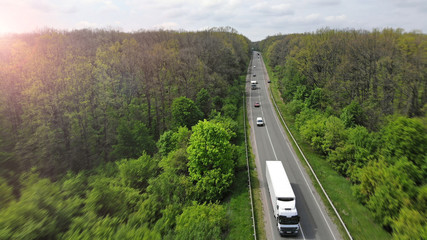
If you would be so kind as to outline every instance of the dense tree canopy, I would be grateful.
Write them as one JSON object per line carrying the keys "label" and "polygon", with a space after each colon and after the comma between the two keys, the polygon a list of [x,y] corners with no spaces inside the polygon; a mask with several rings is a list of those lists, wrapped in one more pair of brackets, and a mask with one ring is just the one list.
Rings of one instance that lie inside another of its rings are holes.
{"label": "dense tree canopy", "polygon": [[[189,163],[197,147],[192,138],[211,143],[210,136],[190,129],[200,120],[212,117],[228,119],[225,128],[218,122],[202,122],[218,130],[221,144],[211,144],[212,151],[225,153],[221,161],[209,158],[211,164],[221,166],[210,169],[216,174],[201,174],[209,179],[207,187],[216,199],[229,191],[234,173],[234,165],[231,152],[231,136],[236,136],[235,120],[225,117],[221,102],[240,106],[239,97],[245,82],[239,76],[244,74],[249,61],[249,40],[230,28],[217,28],[201,32],[145,31],[130,33],[99,30],[79,30],[68,32],[50,30],[29,34],[8,35],[0,37],[0,239],[176,239],[176,235],[187,240],[189,236],[203,236],[208,239],[225,237],[228,233],[227,219],[231,216],[221,201],[206,205],[196,205],[205,186],[190,176]],[[217,188],[210,181],[228,180]],[[211,231],[206,235],[207,227]]]}
{"label": "dense tree canopy", "polygon": [[387,230],[393,233],[394,239],[424,239],[426,235],[427,218],[425,201],[419,202],[425,192],[427,175],[427,50],[427,36],[418,32],[405,33],[401,30],[385,29],[381,31],[375,30],[371,32],[350,30],[342,31],[324,29],[310,34],[297,34],[271,37],[261,41],[259,45],[278,80],[277,85],[289,112],[294,118],[296,127],[303,139],[309,143],[313,149],[323,155],[335,170],[349,179],[354,185],[354,194],[372,213],[374,218]]}
{"label": "dense tree canopy", "polygon": [[211,123],[213,122],[204,121],[199,123],[193,127],[189,145],[187,149],[189,162],[189,174],[192,180],[196,182],[199,198],[202,201],[213,201],[220,200],[223,195],[231,184],[234,176],[234,159],[232,159],[232,147],[229,141],[231,136],[221,123]]}

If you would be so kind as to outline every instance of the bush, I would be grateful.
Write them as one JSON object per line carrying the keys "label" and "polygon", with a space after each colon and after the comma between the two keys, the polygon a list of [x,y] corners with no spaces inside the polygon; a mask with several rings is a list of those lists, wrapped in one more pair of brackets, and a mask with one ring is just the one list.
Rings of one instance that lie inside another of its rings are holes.
{"label": "bush", "polygon": [[148,154],[144,154],[137,159],[124,159],[116,163],[119,170],[119,176],[123,185],[129,187],[143,191],[148,185],[148,180],[152,177],[156,176],[158,171],[157,161],[153,158],[147,155]]}
{"label": "bush", "polygon": [[227,223],[226,216],[226,212],[223,206],[216,204],[210,204],[206,205],[196,205],[185,208],[182,214],[177,218],[176,229],[176,239],[198,239],[202,240],[204,239],[208,240],[213,239],[223,239],[222,232],[226,229]]}

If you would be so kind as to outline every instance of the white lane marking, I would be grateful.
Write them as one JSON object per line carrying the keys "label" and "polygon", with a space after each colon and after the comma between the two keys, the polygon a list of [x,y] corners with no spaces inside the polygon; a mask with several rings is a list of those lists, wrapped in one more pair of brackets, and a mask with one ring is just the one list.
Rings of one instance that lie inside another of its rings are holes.
{"label": "white lane marking", "polygon": [[[323,218],[327,225],[330,232],[334,239],[336,239],[336,238],[326,218],[324,213],[323,213],[322,209],[319,204],[316,198],[313,193],[313,191],[310,186],[302,170],[300,165],[296,159],[295,155],[294,154],[292,150],[291,152],[294,157],[293,158],[293,159],[297,165],[300,172],[303,177],[308,188],[309,189],[312,196]],[[281,127],[281,123],[278,122],[278,118],[276,114],[274,108],[273,110],[273,114],[275,117],[276,122],[281,130],[281,134],[283,138],[285,141],[286,143],[286,139],[283,132]],[[267,90],[265,90],[267,94],[268,94]],[[270,102],[272,101],[269,98]],[[302,227],[301,230],[302,232]],[[273,108],[273,105],[272,106]],[[305,240],[305,237],[304,238]]]}
{"label": "white lane marking", "polygon": [[[275,228],[274,230],[274,224],[270,221],[271,219],[271,215],[270,208],[270,204],[271,200],[269,194],[264,186],[261,186],[261,194],[264,201],[263,200],[263,204],[265,207],[266,212],[267,210],[267,216],[270,216],[268,219],[265,219],[265,225],[267,222],[271,223],[266,225],[270,225],[271,230],[270,232],[266,232],[267,238],[268,240],[270,235],[274,240],[274,235],[273,235],[276,230]],[[253,151],[255,151],[256,159],[257,161],[258,159],[259,170],[257,169],[258,175],[259,173],[259,178],[261,178],[260,182],[263,182],[264,174],[262,170],[258,152],[257,148],[257,144],[255,135],[255,131],[256,121],[255,124],[251,127],[251,131],[253,135],[254,148]],[[249,88],[250,92],[249,97],[250,117],[250,119],[253,119],[252,95],[252,90],[253,89]],[[265,205],[266,203],[267,205],[266,207]]]}
{"label": "white lane marking", "polygon": [[[268,128],[265,121],[264,112],[262,108],[261,101],[261,94],[258,94],[258,99],[259,99],[262,116],[264,121],[264,125],[266,129],[269,140],[273,151],[274,157],[275,155],[275,160],[278,161],[278,159],[275,151],[272,142],[268,129]],[[264,72],[262,76],[262,81],[264,85],[264,87],[266,94],[265,96],[269,99],[268,93],[266,89],[267,89],[267,85],[265,82]],[[306,239],[304,234],[303,231],[301,224],[299,224],[301,233],[304,240]],[[250,98],[251,100],[252,98],[252,91],[251,89]],[[274,231],[273,224],[270,224],[273,231]],[[273,112],[273,117],[276,118],[276,122],[277,124],[277,119]],[[253,111],[253,107],[251,107],[251,114]],[[270,100],[266,100],[269,101],[272,107],[273,107]],[[274,215],[273,218],[275,218]],[[274,112],[274,109],[273,110]],[[280,127],[279,128],[280,130]],[[255,132],[254,133],[255,135]]]}
{"label": "white lane marking", "polygon": [[299,224],[302,236],[303,236],[303,239],[306,239],[304,234],[303,231],[301,224]]}
{"label": "white lane marking", "polygon": [[[264,90],[268,99],[267,101],[269,101],[272,107],[273,108],[273,104],[272,104],[268,94],[267,88],[268,88],[266,83],[265,82],[266,79],[264,78],[265,74],[263,74],[262,77],[262,82],[264,83],[265,87],[265,89]],[[277,123],[280,130],[281,129],[279,123],[278,125],[276,114],[275,116],[274,108],[273,110],[272,108],[273,114],[273,119],[274,117],[276,121],[276,125]],[[303,229],[301,225],[302,224],[299,224],[300,228],[300,230],[302,234],[304,240],[306,239],[304,233],[303,234]],[[273,150],[274,150],[271,139],[270,138],[270,142],[272,146]],[[275,155],[277,161],[277,157],[275,153]],[[281,130],[282,135],[283,137],[283,133]],[[291,152],[293,155],[292,151]],[[310,187],[309,189],[311,190]],[[267,132],[268,134],[268,131]],[[304,178],[304,175],[303,176]]]}

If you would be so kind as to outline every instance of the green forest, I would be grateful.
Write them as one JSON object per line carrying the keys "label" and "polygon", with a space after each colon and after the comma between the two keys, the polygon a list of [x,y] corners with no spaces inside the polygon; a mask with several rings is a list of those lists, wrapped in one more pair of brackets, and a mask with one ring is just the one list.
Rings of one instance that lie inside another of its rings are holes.
{"label": "green forest", "polygon": [[396,239],[427,239],[427,35],[416,32],[405,32],[399,28],[369,31],[323,29],[313,33],[271,36],[256,44],[230,27],[195,32],[163,31],[141,31],[126,33],[114,30],[78,30],[70,31],[48,30],[25,34],[0,36],[0,239],[248,239],[253,237],[247,182],[242,104],[247,70],[253,46],[261,51],[266,62],[278,80],[273,86],[277,86],[295,125],[303,140],[339,174],[352,184],[353,196],[371,212],[374,220]]}
{"label": "green forest", "polygon": [[[35,33],[1,36],[0,41],[0,239],[228,239],[252,237],[250,215],[238,213],[245,219],[236,223],[232,205],[236,197],[231,192],[236,176],[246,169],[245,150],[242,127],[238,124],[245,84],[245,76],[251,55],[249,39],[227,26],[198,32],[154,31],[141,31],[128,33],[112,30],[79,30],[69,31],[47,30]],[[250,209],[249,198],[244,198],[243,203]],[[243,197],[247,192],[247,185],[243,184]]]}
{"label": "green forest", "polygon": [[427,36],[421,33],[390,29],[368,31],[356,30],[339,30],[323,29],[313,33],[272,36],[258,43],[257,47],[263,52],[265,60],[277,79],[277,86],[286,105],[286,109],[299,134],[328,164],[351,183],[354,197],[370,211],[377,222],[396,239],[427,239],[427,69]]}

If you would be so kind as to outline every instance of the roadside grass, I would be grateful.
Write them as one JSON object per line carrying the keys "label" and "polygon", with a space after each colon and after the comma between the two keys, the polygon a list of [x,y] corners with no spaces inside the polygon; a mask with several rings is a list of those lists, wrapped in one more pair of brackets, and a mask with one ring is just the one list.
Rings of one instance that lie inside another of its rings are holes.
{"label": "roadside grass", "polygon": [[[340,175],[334,170],[330,166],[323,156],[315,152],[310,145],[303,141],[299,133],[295,128],[293,116],[291,116],[287,110],[286,105],[281,98],[278,88],[278,80],[273,74],[270,67],[265,64],[271,81],[271,92],[290,130],[316,174],[323,187],[343,220],[353,239],[391,239],[391,235],[375,222],[372,213],[365,207],[353,196],[352,189],[352,185],[349,180]],[[285,127],[284,127],[298,156],[304,167],[305,167],[322,199],[327,207],[331,217],[338,227],[341,234],[344,239],[349,239],[345,230],[322,191],[301,154],[294,143]]]}
{"label": "roadside grass", "polygon": [[[246,109],[242,109],[242,104],[239,108],[238,115],[236,120],[238,124],[239,128],[237,135],[237,149],[236,147],[238,158],[236,168],[235,178],[231,188],[230,194],[224,204],[227,210],[229,218],[228,233],[225,239],[254,239],[253,225],[249,193],[248,184],[247,164],[246,160],[244,131],[243,126],[246,118],[247,134],[249,134],[249,127],[247,118],[243,117],[246,115]],[[252,192],[254,203],[255,219],[257,235],[257,239],[266,239],[264,229],[263,231],[264,226],[262,216],[262,203],[260,197],[260,193],[259,184],[254,166],[255,166],[254,159],[251,153],[249,138],[248,136],[248,154],[251,174]],[[246,80],[240,80],[244,84]],[[243,91],[245,86],[243,85]]]}

